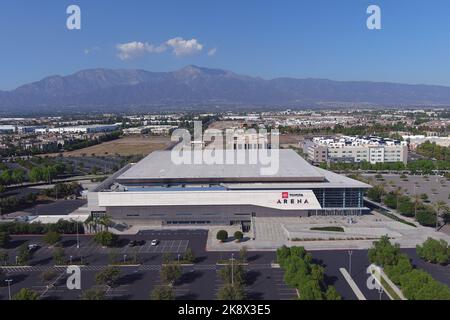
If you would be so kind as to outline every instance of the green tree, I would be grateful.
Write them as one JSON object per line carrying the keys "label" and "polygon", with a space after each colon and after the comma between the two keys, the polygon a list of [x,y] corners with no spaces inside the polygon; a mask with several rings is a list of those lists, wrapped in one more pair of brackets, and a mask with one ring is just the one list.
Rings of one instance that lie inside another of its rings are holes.
{"label": "green tree", "polygon": [[183,259],[185,261],[190,263],[194,263],[195,261],[195,256],[191,248],[188,248],[184,254]]}
{"label": "green tree", "polygon": [[55,231],[49,231],[44,235],[43,240],[45,242],[51,246],[55,245],[57,243],[61,240],[61,234]]}
{"label": "green tree", "polygon": [[104,290],[92,288],[83,292],[82,296],[81,297],[82,300],[105,300],[105,298],[106,294]]}
{"label": "green tree", "polygon": [[380,240],[373,243],[373,247],[368,251],[369,262],[377,264],[376,265],[384,267],[384,266],[393,265],[397,264],[400,253],[400,248],[398,244],[392,245],[388,237],[384,235]]}
{"label": "green tree", "polygon": [[338,292],[337,291],[334,286],[329,286],[325,294],[325,299],[328,300],[340,300],[342,299]]}
{"label": "green tree", "polygon": [[239,259],[241,263],[247,263],[247,257],[248,251],[246,246],[244,246],[240,249],[239,254]]}
{"label": "green tree", "polygon": [[121,271],[120,268],[116,267],[108,267],[103,270],[99,272],[95,275],[95,280],[96,284],[101,285],[105,285],[110,287],[114,286],[121,275]]}
{"label": "green tree", "polygon": [[435,227],[437,219],[436,214],[434,211],[434,209],[429,206],[422,205],[417,209],[416,219],[421,225],[431,227]]}
{"label": "green tree", "polygon": [[13,183],[20,184],[24,182],[25,180],[25,171],[17,168],[13,170],[11,175],[11,179]]}
{"label": "green tree", "polygon": [[398,261],[397,264],[393,265],[389,265],[385,266],[385,270],[386,274],[388,274],[390,279],[395,283],[400,284],[401,277],[406,274],[407,274],[413,270],[413,266],[412,266],[408,257],[406,254],[402,254],[398,257]]}
{"label": "green tree", "polygon": [[241,300],[245,300],[246,296],[245,291],[242,285],[238,284],[231,285],[233,284],[229,283],[228,283],[219,288],[217,295],[217,296],[219,300],[233,300],[237,301]]}
{"label": "green tree", "polygon": [[419,257],[428,262],[435,263],[444,264],[448,263],[450,252],[447,241],[441,240],[437,240],[429,238],[421,245],[417,245],[416,250]]}
{"label": "green tree", "polygon": [[182,273],[181,267],[177,264],[168,264],[170,265],[165,265],[161,267],[160,275],[162,282],[166,284],[172,285],[181,277]]}
{"label": "green tree", "polygon": [[0,265],[6,266],[8,262],[9,256],[8,251],[4,250],[0,250]]}
{"label": "green tree", "polygon": [[246,273],[243,266],[235,262],[232,264],[230,263],[220,270],[219,273],[220,278],[226,283],[237,283],[241,285],[245,285],[245,279]]}
{"label": "green tree", "polygon": [[234,234],[234,239],[238,241],[239,242],[241,242],[244,236],[242,232],[240,231],[236,231]]}
{"label": "green tree", "polygon": [[150,296],[152,300],[175,300],[175,294],[173,288],[169,286],[158,286],[154,288]]}
{"label": "green tree", "polygon": [[227,240],[228,239],[228,235],[227,231],[223,230],[219,230],[221,231],[218,231],[216,238],[221,242],[223,242]]}
{"label": "green tree", "polygon": [[30,289],[26,288],[23,288],[11,298],[14,300],[38,300],[39,298],[39,294],[36,292]]}
{"label": "green tree", "polygon": [[110,247],[116,245],[118,238],[118,236],[110,232],[106,231],[102,231],[95,234],[94,239],[94,241],[103,246]]}
{"label": "green tree", "polygon": [[26,242],[19,247],[18,258],[17,258],[19,266],[20,265],[27,265],[29,262],[31,258],[31,254]]}
{"label": "green tree", "polygon": [[65,253],[64,249],[61,247],[55,247],[53,251],[53,258],[55,265],[62,265],[66,264]]}
{"label": "green tree", "polygon": [[310,280],[305,282],[305,283],[300,285],[299,290],[300,296],[300,300],[323,300],[323,295],[320,286],[319,282],[315,280]]}

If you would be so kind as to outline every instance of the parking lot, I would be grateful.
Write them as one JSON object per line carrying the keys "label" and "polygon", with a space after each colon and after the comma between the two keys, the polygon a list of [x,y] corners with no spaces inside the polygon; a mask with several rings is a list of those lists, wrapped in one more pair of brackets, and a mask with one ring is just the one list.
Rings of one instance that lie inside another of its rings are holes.
{"label": "parking lot", "polygon": [[427,194],[430,203],[436,203],[440,201],[450,204],[450,182],[445,178],[438,176],[421,176],[407,175],[405,179],[398,175],[382,175],[382,180],[376,180],[375,175],[371,174],[372,175],[362,175],[365,177],[374,179],[378,183],[385,183],[386,191],[393,191],[400,187],[405,195],[412,197],[415,195]]}
{"label": "parking lot", "polygon": [[[95,283],[95,275],[109,266],[111,253],[117,254],[119,260],[126,257],[131,257],[136,250],[140,258],[139,264],[130,263],[118,266],[121,271],[121,276],[116,286],[106,292],[109,299],[125,299],[144,300],[149,299],[150,293],[155,287],[161,285],[160,272],[165,254],[169,252],[174,260],[189,248],[193,250],[195,257],[195,264],[182,266],[182,277],[173,285],[177,300],[215,300],[222,283],[218,272],[223,266],[216,263],[238,256],[239,252],[207,252],[205,248],[206,240],[206,231],[155,231],[142,233],[135,236],[120,237],[118,247],[112,249],[104,248],[94,243],[91,236],[80,236],[80,249],[76,248],[76,237],[72,236],[64,237],[62,244],[65,249],[66,258],[83,255],[82,278],[82,290],[69,290],[66,286],[66,267],[54,267],[53,250],[43,243],[40,237],[14,237],[9,252],[11,266],[3,268],[4,273],[0,282],[0,299],[8,299],[8,290],[4,279],[11,279],[12,296],[22,288],[30,288],[42,294],[42,299],[60,299],[71,300],[80,298],[84,290],[98,287]],[[248,252],[246,270],[246,292],[248,300],[289,300],[297,298],[297,291],[284,283],[284,271],[271,265],[275,259],[275,252]],[[325,285],[333,285],[344,300],[355,300],[356,296],[340,272],[340,268],[350,269],[349,251],[311,251],[314,261],[325,268]],[[367,285],[368,274],[366,270],[369,264],[366,250],[352,250],[351,275],[359,288],[368,300],[380,300],[380,294],[377,290],[370,290]],[[414,264],[432,274],[434,278],[446,284],[450,284],[450,273],[447,267],[431,265],[417,258],[413,250],[406,250]],[[24,243],[35,243],[43,246],[35,252],[29,266],[18,266],[13,263],[19,246]],[[54,269],[60,277],[55,287],[49,287],[41,279],[41,273]],[[145,240],[145,245],[129,248],[128,243],[133,240]],[[152,238],[161,240],[157,246],[150,246]],[[388,300],[383,292],[381,299]]]}

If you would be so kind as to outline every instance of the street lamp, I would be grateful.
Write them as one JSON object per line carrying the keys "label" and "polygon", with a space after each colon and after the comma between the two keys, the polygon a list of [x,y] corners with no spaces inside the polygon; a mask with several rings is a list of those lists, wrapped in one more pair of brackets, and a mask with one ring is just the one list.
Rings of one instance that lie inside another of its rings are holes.
{"label": "street lamp", "polygon": [[12,300],[11,295],[11,282],[14,280],[10,279],[7,279],[4,281],[8,283],[8,288],[9,300]]}
{"label": "street lamp", "polygon": [[232,286],[234,286],[234,253],[232,253],[231,257],[230,261],[231,259],[231,278]]}
{"label": "street lamp", "polygon": [[18,262],[18,258],[20,257],[16,256],[15,258],[16,264],[16,265],[20,264]]}
{"label": "street lamp", "polygon": [[379,294],[379,298],[380,302],[382,299],[382,295],[384,291],[383,292],[383,287],[381,286],[381,282],[380,280]]}
{"label": "street lamp", "polygon": [[352,272],[352,260],[351,260],[353,252],[352,250],[348,250],[349,258],[349,273],[351,276]]}
{"label": "street lamp", "polygon": [[77,219],[76,225],[76,229],[77,243],[77,249],[81,248],[80,247],[79,240],[79,234],[78,225],[79,223]]}
{"label": "street lamp", "polygon": [[126,263],[126,259],[127,255],[125,253],[123,257],[124,259],[124,263]]}
{"label": "street lamp", "polygon": [[178,264],[180,261],[180,254],[178,254]]}

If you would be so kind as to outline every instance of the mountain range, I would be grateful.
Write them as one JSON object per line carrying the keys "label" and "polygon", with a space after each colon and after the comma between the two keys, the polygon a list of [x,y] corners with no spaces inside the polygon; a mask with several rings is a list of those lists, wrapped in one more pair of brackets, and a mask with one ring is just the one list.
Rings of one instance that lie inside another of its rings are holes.
{"label": "mountain range", "polygon": [[27,84],[10,91],[0,91],[0,113],[20,114],[31,113],[102,112],[155,111],[201,109],[206,110],[213,108],[236,110],[250,107],[261,108],[284,108],[354,106],[388,106],[392,107],[413,106],[450,106],[450,87],[427,85],[416,85],[379,82],[355,81],[335,81],[324,79],[308,79],[278,78],[269,80],[237,74],[226,70],[204,68],[191,65],[176,71],[170,72],[151,72],[143,70],[125,70],[95,69],[83,70],[67,76],[50,76],[39,81]]}

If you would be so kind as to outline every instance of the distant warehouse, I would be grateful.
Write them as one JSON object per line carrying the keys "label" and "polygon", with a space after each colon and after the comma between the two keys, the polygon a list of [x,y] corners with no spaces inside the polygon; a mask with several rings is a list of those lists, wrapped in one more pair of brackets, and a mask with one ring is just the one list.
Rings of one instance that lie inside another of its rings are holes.
{"label": "distant warehouse", "polygon": [[121,127],[117,124],[97,124],[95,125],[88,125],[76,126],[64,127],[52,128],[48,129],[48,132],[53,133],[59,133],[61,134],[66,133],[70,133],[74,134],[79,133],[87,133],[85,134],[93,133],[110,132],[118,130]]}
{"label": "distant warehouse", "polygon": [[115,221],[131,224],[149,224],[168,225],[199,224],[224,225],[237,224],[248,225],[254,216],[272,217],[304,217],[314,215],[360,215],[367,211],[363,203],[363,194],[370,186],[361,182],[312,166],[292,150],[280,150],[279,170],[275,175],[265,176],[260,174],[261,164],[219,164],[207,165],[185,164],[177,165],[171,162],[171,151],[162,151],[154,152],[136,164],[127,166],[108,179],[88,195],[88,209],[94,215],[109,214]]}

